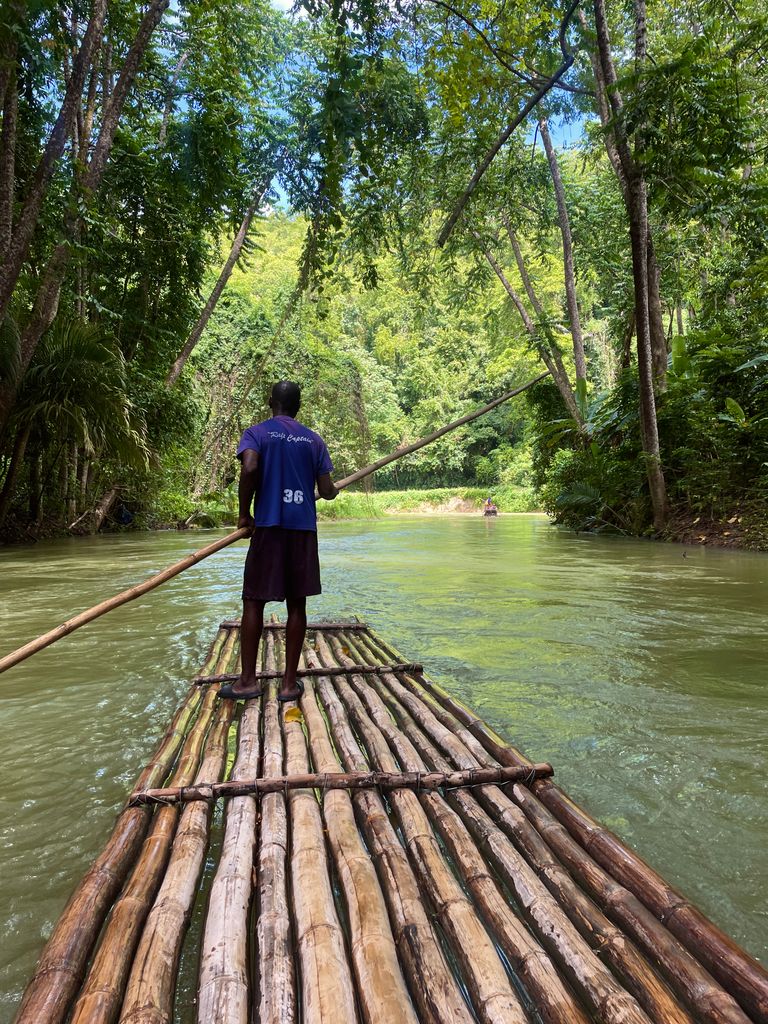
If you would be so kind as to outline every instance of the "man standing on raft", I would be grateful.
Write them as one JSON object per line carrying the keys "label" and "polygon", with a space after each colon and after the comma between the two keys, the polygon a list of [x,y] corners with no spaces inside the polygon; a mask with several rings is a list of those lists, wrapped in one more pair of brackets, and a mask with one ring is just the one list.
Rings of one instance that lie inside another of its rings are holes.
{"label": "man standing on raft", "polygon": [[[265,604],[269,601],[287,601],[285,672],[277,699],[282,702],[299,699],[304,689],[296,674],[306,629],[306,597],[321,593],[316,525],[315,486],[321,498],[332,500],[338,492],[330,477],[333,467],[324,439],[295,420],[302,400],[298,384],[282,380],[273,386],[269,403],[273,417],[244,430],[237,453],[241,462],[238,527],[251,529],[251,543],[245,563],[241,631],[242,674],[237,682],[221,687],[218,697],[249,700],[263,693],[255,674]],[[252,515],[254,494],[257,501]]]}

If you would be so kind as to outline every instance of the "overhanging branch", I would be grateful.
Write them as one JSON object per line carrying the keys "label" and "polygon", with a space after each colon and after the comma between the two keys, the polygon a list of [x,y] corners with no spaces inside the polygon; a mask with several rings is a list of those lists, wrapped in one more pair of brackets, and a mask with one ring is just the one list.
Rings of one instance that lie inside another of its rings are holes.
{"label": "overhanging branch", "polygon": [[564,60],[555,73],[543,83],[524,105],[513,120],[500,134],[485,155],[473,174],[467,186],[459,198],[450,214],[444,223],[437,237],[437,246],[442,247],[447,242],[470,198],[489,166],[516,129],[543,98],[558,82],[574,63],[574,55],[568,49],[566,43],[566,33],[568,24],[578,5],[579,0],[572,0],[561,24],[559,34],[559,41]]}

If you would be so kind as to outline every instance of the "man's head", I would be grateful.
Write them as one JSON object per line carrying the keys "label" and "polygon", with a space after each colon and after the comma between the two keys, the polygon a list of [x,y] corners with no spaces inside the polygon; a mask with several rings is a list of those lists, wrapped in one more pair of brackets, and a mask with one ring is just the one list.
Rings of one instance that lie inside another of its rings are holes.
{"label": "man's head", "polygon": [[269,401],[269,405],[274,415],[286,415],[294,418],[299,410],[301,402],[301,392],[299,387],[295,382],[283,380],[278,382],[273,385]]}

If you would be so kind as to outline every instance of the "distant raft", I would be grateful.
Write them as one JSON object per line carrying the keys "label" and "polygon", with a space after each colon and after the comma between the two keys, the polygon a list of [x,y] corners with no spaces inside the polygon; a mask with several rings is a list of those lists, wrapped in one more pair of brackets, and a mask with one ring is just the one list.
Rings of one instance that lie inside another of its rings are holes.
{"label": "distant raft", "polygon": [[[106,846],[71,897],[45,947],[16,1016],[17,1022],[157,1024],[177,1020],[271,1024],[527,1024],[652,1024],[744,1024],[768,1021],[768,974],[617,838],[572,802],[550,779],[551,767],[533,764],[361,622],[311,623],[300,666],[306,689],[299,705],[278,706],[276,694],[283,656],[283,627],[274,621],[265,628],[261,668],[266,694],[244,704],[215,698],[221,679],[239,671],[239,621],[222,623],[204,665],[135,786]],[[187,984],[195,964],[198,981]]]}

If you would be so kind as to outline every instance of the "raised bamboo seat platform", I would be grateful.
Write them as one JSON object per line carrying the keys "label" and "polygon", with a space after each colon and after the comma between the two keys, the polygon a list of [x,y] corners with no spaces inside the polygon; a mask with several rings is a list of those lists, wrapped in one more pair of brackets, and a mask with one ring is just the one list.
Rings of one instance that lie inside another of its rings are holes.
{"label": "raised bamboo seat platform", "polygon": [[[768,1021],[768,974],[621,842],[574,804],[553,782],[549,765],[534,765],[362,623],[312,623],[303,657],[305,692],[299,704],[278,705],[275,697],[283,650],[283,633],[276,621],[263,633],[262,664],[267,694],[246,704],[217,700],[218,681],[238,672],[239,622],[221,625],[205,663],[128,798],[109,840],[63,911],[23,997],[17,1022],[165,1024],[171,1020],[271,1024],[472,1024],[650,1024],[744,1024]],[[190,962],[198,965],[195,998],[189,991]],[[185,989],[176,998],[181,963]]]}

